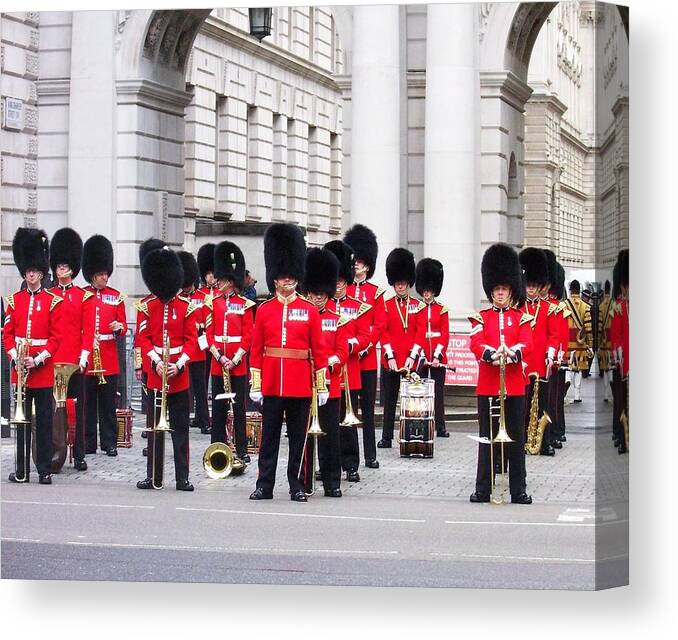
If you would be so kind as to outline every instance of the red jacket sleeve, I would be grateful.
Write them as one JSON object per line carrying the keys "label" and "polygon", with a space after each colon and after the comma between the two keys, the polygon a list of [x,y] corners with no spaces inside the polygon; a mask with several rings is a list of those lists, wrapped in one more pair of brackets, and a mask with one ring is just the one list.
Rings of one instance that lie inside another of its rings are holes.
{"label": "red jacket sleeve", "polygon": [[314,368],[316,372],[326,369],[327,365],[327,356],[324,339],[322,333],[322,325],[318,309],[314,306],[310,308],[309,318],[310,340],[310,346],[314,364]]}
{"label": "red jacket sleeve", "polygon": [[10,360],[14,360],[16,355],[16,347],[15,338],[16,334],[15,327],[14,309],[13,305],[6,301],[5,314],[3,321],[3,341],[5,350]]}
{"label": "red jacket sleeve", "polygon": [[179,359],[183,362],[190,362],[193,357],[199,350],[197,342],[197,336],[196,319],[193,314],[199,314],[202,318],[202,313],[201,308],[189,304],[183,324],[183,349]]}
{"label": "red jacket sleeve", "polygon": [[[521,349],[522,359],[524,360],[529,359],[532,353],[533,344],[531,327],[529,322],[524,322],[520,325],[519,342]],[[515,345],[509,345],[510,348]]]}
{"label": "red jacket sleeve", "polygon": [[481,361],[484,352],[489,347],[495,349],[491,345],[487,345],[484,332],[484,324],[474,317],[469,319],[471,323],[470,344],[470,349],[478,361]]}
{"label": "red jacket sleeve", "polygon": [[[342,367],[347,363],[349,355],[349,349],[348,342],[350,338],[355,337],[356,329],[355,322],[342,323],[339,320],[334,343],[334,352],[327,354],[328,359],[335,355],[339,360],[339,363],[334,367],[338,366]],[[352,323],[355,327],[351,327]]]}
{"label": "red jacket sleeve", "polygon": [[50,306],[49,321],[49,335],[45,349],[49,354],[49,357],[53,357],[57,350],[61,342],[63,333],[61,317],[64,310],[63,299],[55,296]]}
{"label": "red jacket sleeve", "polygon": [[264,345],[263,328],[268,310],[266,304],[262,304],[257,311],[252,333],[252,342],[249,356],[250,372],[250,383],[251,391],[261,391],[261,372],[263,357],[263,349]]}
{"label": "red jacket sleeve", "polygon": [[93,303],[94,297],[90,296],[87,300],[83,300],[81,309],[82,315],[81,353],[81,357],[84,356],[87,358],[92,350],[94,337],[94,305]]}
{"label": "red jacket sleeve", "polygon": [[356,318],[353,324],[355,325],[354,335],[350,336],[358,342],[350,349],[350,353],[361,352],[368,348],[371,342],[370,310],[367,310]]}
{"label": "red jacket sleeve", "polygon": [[446,356],[449,343],[449,317],[447,307],[442,307],[440,314],[440,337],[436,339],[432,354],[435,359],[436,357],[442,361],[446,361]]}
{"label": "red jacket sleeve", "polygon": [[150,356],[151,352],[155,353],[153,350],[153,345],[150,334],[150,329],[149,325],[150,319],[149,313],[139,310],[137,318],[137,344],[141,351],[142,358],[149,358],[151,363],[156,359]]}
{"label": "red jacket sleeve", "polygon": [[246,354],[250,352],[251,347],[254,323],[254,304],[245,310],[242,322],[242,332],[241,347]]}
{"label": "red jacket sleeve", "polygon": [[126,318],[126,313],[124,301],[120,301],[117,306],[116,315],[116,320],[121,323],[123,327],[119,335],[121,336],[125,336],[127,332],[128,328]]}

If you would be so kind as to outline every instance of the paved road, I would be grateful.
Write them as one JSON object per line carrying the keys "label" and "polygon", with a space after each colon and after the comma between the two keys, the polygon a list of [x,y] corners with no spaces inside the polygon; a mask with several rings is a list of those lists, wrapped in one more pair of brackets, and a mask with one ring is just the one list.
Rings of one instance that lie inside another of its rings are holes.
{"label": "paved road", "polygon": [[[208,438],[192,434],[193,480],[198,489],[192,494],[177,493],[170,484],[163,492],[137,492],[133,483],[144,474],[139,442],[115,459],[92,455],[89,471],[77,475],[71,468],[56,477],[54,486],[2,484],[2,578],[29,578],[369,585],[594,589],[627,581],[628,510],[628,456],[619,456],[610,444],[609,411],[593,394],[598,381],[585,381],[586,402],[568,407],[568,442],[555,458],[528,457],[528,486],[535,499],[534,505],[469,505],[467,496],[472,492],[476,445],[467,436],[475,430],[472,425],[457,425],[451,438],[437,442],[433,460],[400,459],[395,450],[380,452],[381,470],[361,470],[362,483],[344,486],[346,496],[338,501],[316,496],[306,504],[290,503],[282,486],[273,501],[254,503],[246,499],[254,484],[256,467],[251,467],[242,477],[216,481],[205,478],[198,462]],[[12,464],[12,447],[2,443],[3,479]]]}

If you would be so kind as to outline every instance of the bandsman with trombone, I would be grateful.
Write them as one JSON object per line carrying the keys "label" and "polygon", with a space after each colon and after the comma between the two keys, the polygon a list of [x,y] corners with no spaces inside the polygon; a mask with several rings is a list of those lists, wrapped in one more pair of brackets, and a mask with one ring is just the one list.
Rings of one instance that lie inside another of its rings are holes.
{"label": "bandsman with trombone", "polygon": [[194,315],[197,309],[188,299],[177,295],[183,282],[183,271],[180,260],[174,251],[165,247],[151,251],[146,255],[141,265],[142,277],[152,296],[138,306],[140,325],[138,343],[142,352],[150,361],[147,386],[153,399],[154,415],[154,426],[148,437],[147,477],[136,484],[138,489],[158,489],[163,487],[164,451],[164,436],[166,431],[170,430],[173,444],[176,490],[192,492],[194,488],[189,479],[189,384],[188,363],[197,346],[197,336]]}
{"label": "bandsman with trombone", "polygon": [[50,264],[53,276],[57,283],[49,292],[62,297],[61,316],[62,339],[53,359],[54,363],[71,365],[74,369],[70,376],[67,388],[67,398],[74,401],[75,423],[75,435],[73,445],[74,468],[79,471],[87,470],[85,457],[84,394],[84,379],[83,374],[88,364],[93,345],[94,331],[94,317],[90,310],[94,294],[74,284],[73,280],[80,273],[83,245],[80,235],[74,230],[67,226],[56,231],[52,239],[50,249]]}
{"label": "bandsman with trombone", "polygon": [[[523,373],[523,357],[529,357],[531,345],[530,316],[518,310],[514,305],[523,295],[522,271],[516,250],[505,244],[499,243],[489,247],[483,256],[481,270],[483,288],[492,306],[470,316],[471,330],[471,349],[479,363],[478,381],[476,389],[479,425],[479,448],[475,491],[470,496],[470,502],[479,503],[504,500],[493,497],[495,471],[493,462],[503,456],[505,447],[508,460],[510,494],[512,503],[531,504],[532,498],[526,492],[526,478],[523,422],[525,394],[525,377]],[[499,445],[495,444],[499,431],[507,432],[509,440]]]}
{"label": "bandsman with trombone", "polygon": [[[224,241],[216,245],[214,253],[214,276],[216,280],[215,294],[206,300],[207,315],[206,322],[206,334],[211,355],[212,399],[212,419],[211,442],[226,443],[226,427],[229,405],[233,411],[233,426],[236,454],[243,463],[250,463],[250,458],[247,452],[246,413],[246,397],[248,390],[247,357],[251,346],[254,321],[253,309],[256,304],[240,294],[245,276],[245,258],[239,247],[232,242]],[[234,394],[233,399],[220,397],[224,394]]]}
{"label": "bandsman with trombone", "polygon": [[326,376],[327,358],[325,352],[320,316],[315,305],[297,294],[296,288],[303,279],[306,248],[302,231],[297,225],[275,222],[269,226],[264,235],[264,256],[267,284],[273,297],[260,305],[256,315],[250,360],[250,397],[253,402],[262,403],[262,433],[258,464],[259,472],[255,490],[249,497],[253,500],[272,499],[283,418],[287,427],[289,450],[287,476],[291,501],[306,502],[307,498],[299,474],[306,430],[309,426],[309,414],[312,397],[317,397],[318,406],[323,406],[329,398]]}
{"label": "bandsman with trombone", "polygon": [[99,443],[101,450],[111,457],[117,456],[116,394],[118,386],[119,364],[117,339],[127,333],[126,313],[124,302],[127,296],[107,284],[114,269],[113,247],[109,239],[101,235],[93,235],[85,243],[83,248],[82,269],[84,278],[90,283],[84,290],[93,296],[87,303],[86,313],[91,314],[89,321],[93,323],[94,336],[92,350],[85,373],[85,412],[86,453],[93,454],[97,449],[97,422],[99,433]]}
{"label": "bandsman with trombone", "polygon": [[54,358],[62,339],[62,330],[60,308],[62,301],[60,297],[44,289],[42,281],[49,268],[49,244],[45,231],[28,228],[18,228],[12,246],[15,263],[27,287],[6,297],[3,334],[4,346],[12,367],[10,382],[16,386],[17,402],[12,422],[16,430],[16,456],[15,471],[9,474],[9,481],[17,483],[30,482],[31,422],[33,406],[36,412],[36,464],[40,484],[51,484],[53,408]]}

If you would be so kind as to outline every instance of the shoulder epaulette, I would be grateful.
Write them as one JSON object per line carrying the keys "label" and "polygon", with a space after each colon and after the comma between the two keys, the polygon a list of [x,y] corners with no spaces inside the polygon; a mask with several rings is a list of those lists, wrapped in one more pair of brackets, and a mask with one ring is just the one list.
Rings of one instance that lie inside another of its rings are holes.
{"label": "shoulder epaulette", "polygon": [[82,302],[84,302],[90,298],[94,296],[94,294],[90,291],[83,289],[83,295]]}
{"label": "shoulder epaulette", "polygon": [[522,313],[519,323],[519,325],[522,325],[533,320],[533,316],[530,314],[526,313]]}
{"label": "shoulder epaulette", "polygon": [[440,315],[443,315],[448,313],[449,312],[449,308],[445,305],[441,305]]}
{"label": "shoulder epaulette", "polygon": [[478,322],[480,324],[484,324],[484,320],[482,316],[479,312],[476,312],[468,316],[468,319],[471,320]]}
{"label": "shoulder epaulette", "polygon": [[135,305],[135,308],[137,311],[145,314],[148,315],[148,307],[146,299],[138,301]]}
{"label": "shoulder epaulette", "polygon": [[210,294],[205,294],[203,303],[209,310],[213,310],[213,304],[214,296]]}
{"label": "shoulder epaulette", "polygon": [[357,317],[359,317],[371,309],[372,307],[373,306],[368,303],[364,302],[362,302],[358,310]]}
{"label": "shoulder epaulette", "polygon": [[[188,305],[186,311],[185,317],[188,317],[196,310],[200,308],[191,301],[188,301]],[[183,299],[181,299],[185,301],[187,300]]]}
{"label": "shoulder epaulette", "polygon": [[14,294],[11,294],[5,297],[7,304],[10,308],[14,309]]}
{"label": "shoulder epaulette", "polygon": [[263,305],[264,305],[270,302],[275,299],[275,297],[271,297],[267,299],[259,304],[260,309]]}
{"label": "shoulder epaulette", "polygon": [[570,317],[572,314],[572,312],[568,309],[564,309],[562,313],[563,313],[563,317],[566,318]]}
{"label": "shoulder epaulette", "polygon": [[419,303],[417,308],[417,312],[418,312],[426,308],[426,304],[421,300],[418,300]]}
{"label": "shoulder epaulette", "polygon": [[119,294],[117,302],[118,305],[124,302],[124,300],[126,300],[128,296],[127,294]]}
{"label": "shoulder epaulette", "polygon": [[381,296],[385,293],[386,290],[383,288],[379,286],[377,286],[377,289],[375,295],[375,299],[379,298]]}
{"label": "shoulder epaulette", "polygon": [[333,312],[329,312],[331,313],[338,316],[337,327],[340,327],[345,325],[349,323],[350,320],[345,316],[342,316]]}
{"label": "shoulder epaulette", "polygon": [[52,294],[52,300],[50,306],[50,311],[52,311],[59,303],[63,301],[63,298],[60,297],[54,294]]}
{"label": "shoulder epaulette", "polygon": [[256,304],[256,303],[250,299],[249,298],[245,298],[245,310],[249,309],[257,305]]}
{"label": "shoulder epaulette", "polygon": [[559,305],[557,305],[553,303],[549,303],[548,306],[547,315],[551,315],[558,312],[559,310]]}
{"label": "shoulder epaulette", "polygon": [[193,303],[192,302],[190,298],[184,295],[180,294],[176,296],[177,298],[178,299],[183,301],[189,304]]}

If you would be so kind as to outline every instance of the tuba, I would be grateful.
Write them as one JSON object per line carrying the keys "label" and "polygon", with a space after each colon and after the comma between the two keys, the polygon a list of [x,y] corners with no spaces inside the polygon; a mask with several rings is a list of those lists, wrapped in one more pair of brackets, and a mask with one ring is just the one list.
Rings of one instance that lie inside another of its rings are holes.
{"label": "tuba", "polygon": [[54,368],[54,377],[53,394],[56,404],[56,410],[54,415],[53,434],[53,452],[51,466],[52,473],[58,473],[61,469],[65,461],[68,450],[68,424],[66,408],[67,392],[71,376],[79,369],[78,365],[67,363],[55,363]]}

